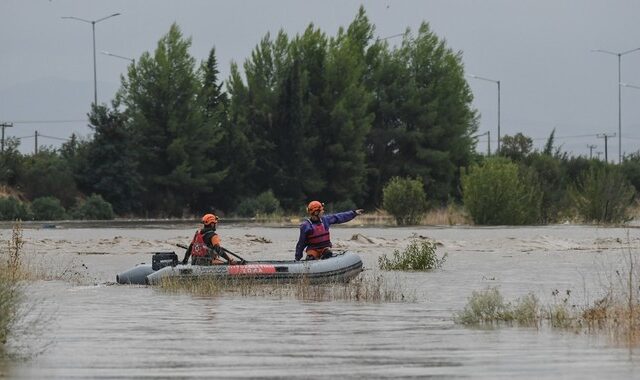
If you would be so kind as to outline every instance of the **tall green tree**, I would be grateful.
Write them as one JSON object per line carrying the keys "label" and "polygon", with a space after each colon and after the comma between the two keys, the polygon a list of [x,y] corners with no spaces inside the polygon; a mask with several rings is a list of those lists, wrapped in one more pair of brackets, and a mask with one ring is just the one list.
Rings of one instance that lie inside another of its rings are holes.
{"label": "tall green tree", "polygon": [[367,67],[365,57],[368,46],[372,38],[374,28],[367,17],[362,6],[353,21],[345,31],[341,27],[336,37],[330,40],[324,74],[326,85],[324,89],[322,102],[326,114],[320,115],[321,124],[317,127],[320,139],[313,155],[315,167],[321,172],[327,183],[324,189],[317,195],[322,199],[328,199],[339,202],[350,200],[358,203],[363,201],[366,189],[366,165],[364,143],[374,117],[369,110],[371,96],[364,82]]}
{"label": "tall green tree", "polygon": [[[459,196],[460,168],[468,165],[473,155],[474,143],[472,136],[477,129],[477,116],[471,106],[472,94],[465,79],[461,52],[455,53],[429,27],[428,23],[423,23],[414,38],[409,31],[405,33],[401,47],[386,55],[383,50],[377,62],[373,61],[370,86],[376,95],[374,129],[369,137],[370,186],[374,187],[388,180],[387,176],[396,175],[422,178],[428,193],[434,200],[445,201],[452,195]],[[371,201],[379,203],[377,196]]]}
{"label": "tall green tree", "polygon": [[16,186],[20,174],[23,170],[23,165],[24,159],[23,155],[19,152],[18,148],[20,144],[20,140],[11,137],[5,139],[4,150],[0,155],[0,184],[11,186]]}
{"label": "tall green tree", "polygon": [[286,58],[287,38],[284,32],[280,32],[274,43],[268,33],[261,41],[244,64],[245,84],[236,66],[232,66],[232,72],[229,84],[229,90],[232,95],[232,99],[230,107],[231,121],[246,137],[250,141],[251,149],[249,153],[253,162],[246,177],[247,181],[245,185],[252,189],[253,195],[269,190],[274,173],[279,169],[276,160],[276,144],[273,137],[273,133],[277,119],[276,111],[277,107],[279,86],[278,73],[282,68],[282,59]]}
{"label": "tall green tree", "polygon": [[230,152],[223,146],[229,141],[225,127],[228,123],[227,117],[228,97],[223,88],[223,84],[219,77],[218,65],[214,47],[212,48],[206,61],[202,63],[198,73],[201,84],[198,96],[204,125],[210,138],[206,145],[203,160],[207,161],[209,165],[206,173],[199,174],[207,177],[207,182],[212,186],[207,186],[197,193],[193,209],[201,212],[224,209],[228,207],[225,195],[228,191],[223,185],[224,181],[230,173],[231,161],[228,156]]}
{"label": "tall green tree", "polygon": [[73,160],[77,162],[77,171],[76,178],[79,186],[84,194],[98,194],[111,204],[116,214],[128,214],[141,211],[142,196],[144,192],[142,175],[138,169],[138,151],[131,128],[126,123],[124,115],[115,108],[111,109],[105,106],[96,106],[89,115],[89,119],[94,132],[92,140],[75,149],[67,147],[66,151],[77,150]]}
{"label": "tall green tree", "polygon": [[216,170],[216,161],[207,155],[216,145],[215,131],[206,125],[198,99],[200,85],[195,68],[195,60],[188,52],[192,39],[183,37],[179,27],[174,23],[167,34],[161,38],[153,55],[144,53],[134,68],[129,70],[127,78],[123,78],[118,98],[126,108],[134,132],[139,153],[139,167],[143,177],[144,194],[143,206],[149,213],[178,216],[186,210],[197,208],[196,201],[221,179],[221,175]]}

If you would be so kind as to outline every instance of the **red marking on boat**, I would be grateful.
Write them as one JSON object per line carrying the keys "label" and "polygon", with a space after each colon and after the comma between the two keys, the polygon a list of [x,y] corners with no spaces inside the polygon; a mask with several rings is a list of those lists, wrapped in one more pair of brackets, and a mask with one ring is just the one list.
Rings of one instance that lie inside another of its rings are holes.
{"label": "red marking on boat", "polygon": [[233,265],[228,267],[228,272],[230,275],[249,274],[267,274],[276,273],[276,269],[274,265],[253,264],[248,265]]}

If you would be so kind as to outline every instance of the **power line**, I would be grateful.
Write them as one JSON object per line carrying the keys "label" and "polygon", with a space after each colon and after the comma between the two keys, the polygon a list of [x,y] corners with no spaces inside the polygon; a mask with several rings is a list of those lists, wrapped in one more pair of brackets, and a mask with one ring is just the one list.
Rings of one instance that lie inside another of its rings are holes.
{"label": "power line", "polygon": [[41,137],[58,140],[63,141],[70,141],[70,139],[66,138],[62,138],[58,137],[45,135],[38,133],[37,134],[24,136],[18,137],[13,137],[18,140],[19,140],[37,137]]}
{"label": "power line", "polygon": [[[580,138],[593,137],[597,137],[597,134],[582,134],[584,135],[580,135],[560,136],[554,136],[555,141],[556,140],[565,139]],[[532,138],[532,140],[537,140],[535,141],[542,140],[548,140],[549,137],[546,137],[542,138]]]}
{"label": "power line", "polygon": [[14,121],[10,121],[11,123],[16,124],[36,124],[57,123],[68,123],[83,122],[87,122],[90,120],[86,119],[78,119],[74,120],[66,119],[68,120],[61,119],[57,119],[59,120],[32,120]]}

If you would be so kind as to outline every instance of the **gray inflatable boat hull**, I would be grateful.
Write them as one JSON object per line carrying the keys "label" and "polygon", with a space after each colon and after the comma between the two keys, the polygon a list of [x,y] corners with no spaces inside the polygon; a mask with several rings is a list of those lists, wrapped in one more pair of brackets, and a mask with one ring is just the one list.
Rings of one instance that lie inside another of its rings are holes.
{"label": "gray inflatable boat hull", "polygon": [[311,283],[340,282],[347,282],[359,274],[363,269],[363,265],[359,256],[353,253],[346,252],[325,260],[297,261],[254,261],[241,265],[222,265],[202,266],[189,264],[185,265],[166,266],[156,271],[152,269],[152,264],[139,264],[132,268],[117,275],[115,280],[121,284],[157,284],[164,278],[208,278],[212,279],[255,280],[262,282],[274,282],[281,283],[292,282],[303,278]]}
{"label": "gray inflatable boat hull", "polygon": [[311,283],[340,282],[347,282],[359,274],[363,269],[362,261],[358,255],[347,252],[325,260],[297,261],[262,261],[248,262],[243,265],[224,265],[202,266],[187,265],[167,266],[146,276],[147,284],[156,284],[166,278],[191,278],[219,280],[227,279],[238,280],[249,280],[280,283],[292,282],[303,278]]}

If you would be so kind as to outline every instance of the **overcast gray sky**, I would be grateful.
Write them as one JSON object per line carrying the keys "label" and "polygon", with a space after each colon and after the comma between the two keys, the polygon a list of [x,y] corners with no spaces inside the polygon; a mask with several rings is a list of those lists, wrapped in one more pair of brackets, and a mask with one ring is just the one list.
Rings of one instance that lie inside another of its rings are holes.
{"label": "overcast gray sky", "polygon": [[[573,154],[589,155],[588,144],[597,145],[592,154],[604,151],[604,140],[595,136],[601,133],[618,134],[618,56],[590,51],[597,48],[619,53],[640,47],[640,0],[587,1],[583,0],[396,0],[362,1],[339,0],[319,1],[283,0],[270,1],[244,0],[205,1],[201,0],[1,0],[0,8],[0,122],[15,122],[14,128],[6,128],[6,136],[23,137],[21,151],[33,152],[35,129],[42,135],[38,144],[57,146],[73,132],[86,136],[91,132],[84,120],[94,95],[91,24],[60,18],[67,15],[94,21],[117,12],[122,14],[96,24],[98,101],[109,103],[119,85],[119,76],[126,71],[128,60],[100,54],[104,51],[136,59],[145,51],[151,52],[173,22],[177,22],[186,36],[192,37],[191,54],[199,60],[205,59],[211,47],[215,46],[223,78],[227,79],[230,61],[242,63],[263,36],[284,29],[290,36],[301,32],[312,22],[330,35],[353,20],[359,5],[363,4],[379,38],[404,32],[407,27],[415,31],[423,20],[429,22],[433,31],[455,51],[461,51],[467,73],[501,81],[501,135],[521,133],[534,138],[534,147],[540,148],[554,127],[559,144]],[[479,134],[491,130],[491,148],[495,150],[497,133],[497,84],[470,78],[469,82],[475,97],[473,104],[481,116]],[[640,89],[622,86],[622,151],[628,153],[637,151],[640,144]],[[622,56],[622,82],[640,86],[640,51]],[[618,159],[618,136],[609,139],[608,160]],[[486,152],[486,139],[481,136],[478,149]],[[389,42],[396,45],[401,39],[393,37]]]}

